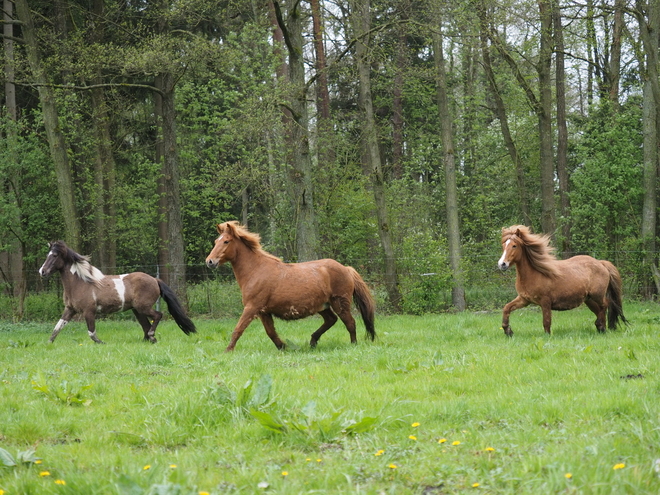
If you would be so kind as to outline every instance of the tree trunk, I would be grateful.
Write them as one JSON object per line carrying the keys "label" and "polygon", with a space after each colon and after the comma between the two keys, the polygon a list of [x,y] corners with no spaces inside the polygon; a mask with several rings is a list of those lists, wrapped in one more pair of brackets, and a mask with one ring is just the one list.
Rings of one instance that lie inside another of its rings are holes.
{"label": "tree trunk", "polygon": [[[14,319],[21,320],[24,313],[27,290],[27,281],[24,257],[25,250],[23,238],[21,207],[21,180],[20,167],[16,166],[17,174],[9,178],[9,193],[11,200],[16,206],[16,215],[11,221],[13,225],[12,230],[14,236],[6,241],[8,249],[6,250],[7,266],[15,305],[14,310]],[[12,123],[17,123],[17,112],[14,65],[13,27],[12,20],[13,3],[9,0],[3,0],[3,18],[5,22],[3,28],[5,65],[4,69],[5,79],[5,104],[8,116]],[[18,137],[16,129],[12,125],[8,125],[6,139],[11,143],[15,143]],[[17,166],[19,157],[11,150],[11,159]],[[17,146],[9,144],[8,149],[17,150]]]}
{"label": "tree trunk", "polygon": [[[403,111],[403,98],[404,76],[408,63],[407,27],[404,23],[396,27],[397,37],[397,51],[395,57],[395,72],[393,80],[392,103],[392,176],[396,179],[400,179],[403,175],[404,124]],[[400,16],[402,20],[407,20],[410,6],[409,0],[400,0],[399,5]]]}
{"label": "tree trunk", "polygon": [[508,118],[505,106],[498,87],[492,65],[489,46],[488,47],[489,31],[489,21],[485,9],[481,3],[476,10],[480,21],[480,29],[481,47],[482,55],[486,77],[495,105],[495,113],[500,123],[500,127],[505,144],[515,168],[516,172],[516,177],[521,205],[521,209],[523,216],[523,223],[529,226],[533,226],[531,216],[525,177],[524,167],[511,133],[508,123]]}
{"label": "tree trunk", "polygon": [[158,272],[157,276],[163,280],[166,284],[170,285],[170,262],[168,236],[168,206],[165,181],[166,182],[165,176],[163,134],[163,100],[164,84],[162,75],[156,75],[154,85],[159,91],[154,93],[154,103],[155,113],[157,121],[156,125],[159,130],[155,145],[155,162],[161,164],[161,174],[157,182],[158,206]]}
{"label": "tree trunk", "polygon": [[54,163],[57,180],[58,193],[64,221],[66,242],[75,250],[80,250],[81,234],[80,222],[76,206],[74,185],[71,168],[67,152],[67,146],[59,124],[58,112],[54,94],[48,83],[44,69],[42,65],[36,33],[29,7],[26,0],[14,0],[17,14],[22,23],[22,32],[26,45],[27,57],[34,81],[37,85],[44,119],[44,124],[52,158]]}
{"label": "tree trunk", "polygon": [[649,274],[644,292],[645,297],[652,298],[654,293],[660,293],[660,272],[656,264],[656,244],[655,240],[657,221],[657,194],[659,157],[658,152],[658,139],[660,104],[660,93],[658,85],[658,52],[659,48],[658,35],[660,31],[660,6],[657,1],[651,1],[648,6],[648,20],[644,18],[642,6],[638,3],[638,19],[645,53],[640,63],[646,70],[642,72],[644,79],[643,107],[644,151],[644,165],[643,182],[644,196],[642,213],[641,236],[644,254],[644,264],[649,268]]}
{"label": "tree trunk", "polygon": [[615,0],[614,23],[610,61],[608,70],[609,74],[609,98],[617,112],[619,103],[619,86],[621,67],[622,35],[625,24],[624,16],[625,0]]}
{"label": "tree trunk", "polygon": [[571,233],[569,187],[569,180],[567,167],[568,135],[566,117],[565,72],[564,42],[561,12],[558,0],[552,0],[555,50],[555,61],[556,75],[555,79],[556,95],[556,115],[558,135],[557,148],[557,175],[559,184],[561,227],[561,251],[564,259],[571,256]]}
{"label": "tree trunk", "polygon": [[433,45],[436,70],[436,88],[443,149],[443,160],[445,172],[446,204],[446,212],[448,232],[449,257],[453,280],[452,289],[452,304],[459,311],[465,311],[465,300],[464,279],[461,266],[460,231],[459,227],[458,198],[456,175],[454,140],[452,125],[452,117],[449,109],[443,48],[443,38],[441,33],[442,21],[438,18],[436,28],[433,33]]}
{"label": "tree trunk", "polygon": [[[114,199],[116,172],[116,166],[112,149],[112,141],[110,129],[109,114],[104,90],[101,86],[91,90],[91,97],[93,112],[93,121],[96,138],[96,154],[94,164],[95,172],[96,194],[95,215],[97,263],[103,272],[116,273],[116,207]],[[104,31],[102,22],[95,22],[104,16],[104,0],[94,0],[92,8],[94,22],[91,43],[99,43],[103,41]],[[100,71],[94,81],[94,85],[99,85],[103,82]]]}
{"label": "tree trunk", "polygon": [[169,258],[169,284],[183,303],[187,306],[185,259],[185,254],[181,208],[179,178],[179,164],[176,143],[175,110],[175,83],[174,76],[170,73],[163,73],[162,78],[164,93],[162,99],[162,141],[164,188],[166,201],[167,235],[167,243]]}
{"label": "tree trunk", "polygon": [[292,150],[290,176],[293,187],[293,198],[296,221],[296,245],[298,262],[317,259],[318,239],[314,201],[313,175],[309,138],[309,127],[303,51],[303,15],[300,2],[293,0],[289,0],[286,11],[286,22],[283,21],[282,15],[278,2],[273,2],[288,51],[289,65],[289,78],[293,92],[290,102],[290,108],[293,120],[290,133]]}
{"label": "tree trunk", "polygon": [[554,175],[553,137],[552,132],[552,99],[551,76],[552,54],[552,15],[551,0],[539,0],[539,7],[541,30],[539,59],[537,70],[539,78],[539,105],[538,109],[539,131],[540,161],[541,191],[541,226],[543,232],[555,237],[555,224]]}
{"label": "tree trunk", "polygon": [[376,213],[378,225],[378,231],[385,258],[385,280],[388,297],[391,307],[396,312],[400,311],[401,298],[391,235],[388,210],[386,200],[384,179],[378,141],[378,136],[372,101],[370,73],[370,67],[367,50],[369,40],[368,33],[370,29],[370,9],[369,0],[352,0],[353,22],[353,29],[356,39],[356,61],[359,79],[359,97],[358,102],[363,118],[363,139],[368,173],[373,190],[376,207]]}

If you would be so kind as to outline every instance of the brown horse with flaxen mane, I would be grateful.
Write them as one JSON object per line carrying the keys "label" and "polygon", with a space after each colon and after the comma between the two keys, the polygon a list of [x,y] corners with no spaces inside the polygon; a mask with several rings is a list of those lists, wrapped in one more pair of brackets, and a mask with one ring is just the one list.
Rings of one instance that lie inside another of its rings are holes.
{"label": "brown horse with flaxen mane", "polygon": [[256,318],[260,319],[268,336],[279,350],[284,349],[285,345],[276,332],[272,316],[287,320],[299,319],[319,313],[325,322],[311,336],[310,347],[315,347],[323,334],[336,323],[338,315],[349,332],[351,343],[356,344],[356,324],[351,312],[351,298],[355,302],[362,316],[368,336],[373,341],[375,337],[374,320],[375,304],[367,286],[356,270],[330,259],[296,263],[286,263],[261,249],[260,235],[252,233],[234,220],[217,225],[218,237],[212,250],[206,259],[207,266],[212,268],[229,261],[241,291],[244,310],[232,334],[227,351],[233,351],[237,342],[251,321]]}
{"label": "brown horse with flaxen mane", "polygon": [[499,268],[504,271],[512,265],[516,266],[516,288],[518,295],[514,300],[505,305],[503,312],[502,328],[507,336],[513,336],[509,323],[509,316],[512,311],[533,304],[541,306],[543,315],[543,326],[546,333],[551,334],[551,311],[573,309],[585,303],[596,316],[595,324],[598,332],[605,332],[606,311],[608,327],[612,330],[616,329],[619,321],[627,323],[622,307],[622,281],[617,269],[610,261],[596,259],[585,255],[580,255],[564,260],[558,260],[554,255],[554,249],[549,244],[549,236],[545,235],[532,234],[528,226],[516,225],[502,230],[502,242],[503,252],[498,264]]}

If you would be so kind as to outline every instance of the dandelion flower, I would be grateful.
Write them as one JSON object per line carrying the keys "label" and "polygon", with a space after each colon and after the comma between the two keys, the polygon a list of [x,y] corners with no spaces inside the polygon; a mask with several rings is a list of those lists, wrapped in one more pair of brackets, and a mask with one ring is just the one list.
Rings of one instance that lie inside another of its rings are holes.
{"label": "dandelion flower", "polygon": [[311,458],[306,458],[305,460],[306,462],[310,462],[311,460]]}
{"label": "dandelion flower", "polygon": [[210,493],[206,491],[202,491],[198,492],[198,495],[210,495]]}
{"label": "dandelion flower", "polygon": [[413,435],[410,435],[408,438],[412,440],[417,440],[417,437]]}
{"label": "dandelion flower", "polygon": [[289,475],[288,471],[282,471],[281,475],[285,477]]}
{"label": "dandelion flower", "polygon": [[378,450],[374,455],[376,456],[380,456],[384,454],[384,450],[380,449],[382,450]]}
{"label": "dandelion flower", "polygon": [[415,422],[410,425],[414,428],[418,427],[419,425],[420,427],[420,423],[419,422]]}
{"label": "dandelion flower", "polygon": [[35,460],[34,463],[35,464],[40,465],[38,464],[42,464],[42,460],[38,459],[39,460]]}
{"label": "dandelion flower", "polygon": [[388,465],[389,468],[395,470],[393,469],[397,469],[397,465],[396,465],[392,463]]}
{"label": "dandelion flower", "polygon": [[625,464],[623,463],[619,463],[613,466],[613,470],[616,470],[625,468]]}
{"label": "dandelion flower", "polygon": [[151,467],[151,465],[145,465],[143,468],[144,471],[149,470]]}
{"label": "dandelion flower", "polygon": [[487,447],[485,450],[485,451],[490,452],[496,451],[495,450],[495,449],[491,447]]}
{"label": "dandelion flower", "polygon": [[177,465],[175,464],[171,464],[168,466],[172,469],[178,468],[177,467]]}
{"label": "dandelion flower", "polygon": [[567,473],[564,475],[566,479],[572,479],[572,473]]}
{"label": "dandelion flower", "polygon": [[4,490],[0,489],[0,495],[5,495],[6,492]]}
{"label": "dandelion flower", "polygon": [[461,442],[459,441],[455,441],[451,444],[454,446],[456,446],[460,445]]}
{"label": "dandelion flower", "polygon": [[48,471],[42,471],[38,474],[42,477],[45,477],[50,476],[51,473]]}
{"label": "dandelion flower", "polygon": [[442,438],[438,440],[439,441],[437,442],[441,444],[446,442],[447,440],[444,438]]}
{"label": "dandelion flower", "polygon": [[480,486],[480,483],[476,482],[471,485],[473,486],[471,487],[476,488]]}
{"label": "dandelion flower", "polygon": [[322,461],[323,460],[319,458],[317,459],[316,460],[317,463],[321,463]]}
{"label": "dandelion flower", "polygon": [[55,483],[59,485],[64,485],[62,486],[66,485],[66,484],[65,480],[61,479],[57,479],[56,481],[55,479]]}

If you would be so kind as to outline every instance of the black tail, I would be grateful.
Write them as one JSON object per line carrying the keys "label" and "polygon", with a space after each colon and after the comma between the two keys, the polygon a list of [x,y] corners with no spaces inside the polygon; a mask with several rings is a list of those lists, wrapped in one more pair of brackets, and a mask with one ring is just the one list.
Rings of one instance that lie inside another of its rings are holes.
{"label": "black tail", "polygon": [[617,327],[619,320],[625,324],[629,324],[623,313],[622,300],[622,281],[619,273],[615,266],[609,262],[601,261],[606,267],[610,275],[610,280],[607,291],[608,307],[608,312],[607,316],[609,329],[613,330]]}
{"label": "black tail", "polygon": [[353,299],[360,312],[367,331],[367,336],[373,341],[376,336],[375,328],[374,324],[375,304],[368,287],[357,271],[351,267],[347,267],[354,281],[354,286]]}
{"label": "black tail", "polygon": [[161,296],[167,304],[170,313],[178,325],[185,334],[188,335],[192,333],[196,333],[196,329],[194,324],[187,316],[180,302],[170,287],[165,284],[162,280],[158,279],[158,282],[160,289]]}

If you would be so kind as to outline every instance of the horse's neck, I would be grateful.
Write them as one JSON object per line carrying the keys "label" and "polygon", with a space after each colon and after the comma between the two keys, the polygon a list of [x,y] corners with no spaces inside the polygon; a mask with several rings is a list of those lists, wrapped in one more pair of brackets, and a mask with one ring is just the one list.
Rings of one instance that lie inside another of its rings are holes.
{"label": "horse's neck", "polygon": [[260,258],[265,258],[259,253],[253,251],[241,242],[237,249],[236,254],[233,260],[230,260],[236,279],[240,287],[249,280],[254,273],[258,268],[260,264]]}
{"label": "horse's neck", "polygon": [[519,260],[516,264],[516,271],[518,280],[523,279],[533,272],[537,271],[532,266],[526,254],[523,253]]}

